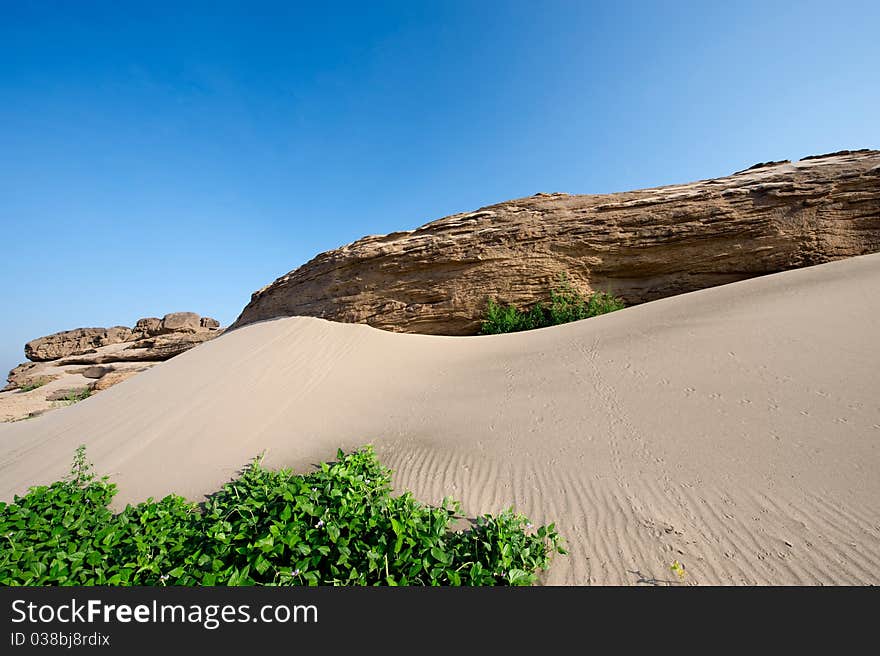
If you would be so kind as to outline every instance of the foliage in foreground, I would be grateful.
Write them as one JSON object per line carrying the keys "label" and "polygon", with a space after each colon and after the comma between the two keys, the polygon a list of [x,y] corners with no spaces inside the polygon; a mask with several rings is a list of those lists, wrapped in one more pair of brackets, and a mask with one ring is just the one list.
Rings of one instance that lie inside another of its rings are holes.
{"label": "foliage in foreground", "polygon": [[114,515],[107,507],[116,492],[116,485],[95,477],[80,446],[69,477],[52,485],[35,487],[11,504],[0,502],[0,585],[527,585],[534,582],[537,571],[548,567],[552,553],[566,553],[553,525],[533,529],[527,519],[509,510],[495,517],[486,514],[468,531],[452,532],[450,522],[460,512],[456,503],[446,499],[441,507],[424,506],[408,494],[391,496],[391,471],[380,464],[370,446],[346,455],[339,450],[337,460],[307,475],[263,469],[256,460],[201,507],[173,494],[157,502],[150,499]]}
{"label": "foliage in foreground", "polygon": [[485,316],[481,326],[481,334],[497,334],[522,331],[562,324],[612,312],[623,308],[624,304],[621,299],[605,292],[597,292],[589,296],[583,296],[573,288],[568,280],[562,274],[556,287],[550,291],[550,304],[539,303],[527,310],[521,310],[512,305],[500,305],[493,299],[489,299]]}

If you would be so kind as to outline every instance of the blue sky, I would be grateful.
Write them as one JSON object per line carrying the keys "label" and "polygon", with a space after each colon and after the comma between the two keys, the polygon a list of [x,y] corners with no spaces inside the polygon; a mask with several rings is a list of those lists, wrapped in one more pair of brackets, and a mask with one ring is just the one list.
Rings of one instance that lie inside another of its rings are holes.
{"label": "blue sky", "polygon": [[880,2],[449,2],[301,3],[26,2],[0,0],[0,356],[3,372],[23,360],[22,343],[39,335],[81,326],[131,325],[140,317],[188,309],[231,323],[254,291],[321,252],[367,235],[412,228],[441,216],[543,191],[610,192],[724,175],[757,162],[880,144]]}

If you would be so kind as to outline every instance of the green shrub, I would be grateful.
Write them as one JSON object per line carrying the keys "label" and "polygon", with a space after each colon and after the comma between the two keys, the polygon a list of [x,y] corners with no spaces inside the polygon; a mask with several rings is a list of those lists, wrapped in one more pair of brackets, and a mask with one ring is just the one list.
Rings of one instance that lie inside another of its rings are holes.
{"label": "green shrub", "polygon": [[506,306],[496,303],[493,299],[489,299],[486,314],[481,327],[481,334],[496,334],[523,331],[543,327],[549,325],[542,306],[538,305],[527,311],[521,311],[511,304]]}
{"label": "green shrub", "polygon": [[0,503],[0,537],[5,543],[0,556],[0,585],[527,585],[534,582],[538,570],[548,567],[552,553],[566,553],[553,524],[533,530],[527,519],[511,511],[480,517],[469,531],[452,532],[449,522],[459,514],[458,504],[446,499],[439,508],[422,505],[409,494],[391,496],[391,472],[378,462],[370,446],[346,455],[339,450],[336,463],[323,463],[317,471],[306,475],[266,470],[257,460],[200,507],[174,494],[156,502],[151,499],[113,515],[107,506],[117,491],[114,484],[94,477],[80,447],[67,480],[34,488],[11,504]]}
{"label": "green shrub", "polygon": [[23,392],[28,392],[39,388],[47,384],[49,380],[44,378],[40,378],[31,381],[25,384],[19,386],[18,389]]}
{"label": "green shrub", "polygon": [[79,391],[75,390],[71,390],[64,400],[69,406],[78,402],[86,399],[90,397],[92,393],[91,389],[85,388]]}
{"label": "green shrub", "polygon": [[539,303],[527,310],[521,310],[512,305],[500,305],[493,299],[489,299],[485,316],[481,326],[481,334],[497,334],[521,331],[561,324],[592,317],[622,309],[624,305],[623,300],[607,293],[598,292],[586,297],[577,292],[563,273],[555,288],[551,290],[549,304]]}
{"label": "green shrub", "polygon": [[93,393],[91,389],[87,388],[78,389],[70,389],[64,398],[56,402],[56,407],[65,407],[73,405],[90,397]]}

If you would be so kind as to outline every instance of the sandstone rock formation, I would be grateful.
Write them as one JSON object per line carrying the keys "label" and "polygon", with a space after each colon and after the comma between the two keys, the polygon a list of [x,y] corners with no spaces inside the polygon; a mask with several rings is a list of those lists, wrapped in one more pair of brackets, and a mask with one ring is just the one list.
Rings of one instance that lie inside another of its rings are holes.
{"label": "sandstone rock formation", "polygon": [[220,328],[220,323],[215,319],[208,317],[201,317],[200,322],[200,327],[212,330]]}
{"label": "sandstone rock formation", "polygon": [[176,333],[194,333],[203,329],[201,322],[201,318],[198,314],[189,312],[179,312],[166,315],[161,322],[161,334]]}
{"label": "sandstone rock formation", "polygon": [[89,388],[91,392],[98,392],[106,389],[136,375],[145,369],[142,368],[138,369],[131,369],[120,371],[114,371],[106,375],[92,384]]}
{"label": "sandstone rock formation", "polygon": [[76,399],[80,399],[87,395],[92,391],[88,385],[83,387],[73,388],[65,388],[56,390],[50,393],[46,397],[46,401],[68,401]]}
{"label": "sandstone rock formation", "polygon": [[143,338],[133,342],[123,350],[98,349],[58,361],[61,365],[96,365],[126,362],[150,362],[163,361],[180,354],[202,343],[218,336],[219,332],[204,329],[197,333],[186,332],[165,334],[150,338]]}
{"label": "sandstone rock formation", "polygon": [[310,315],[345,322],[362,322],[386,330],[451,335],[475,334],[489,296],[524,307],[545,299],[550,286],[561,272],[581,291],[609,291],[634,304],[757,276],[880,250],[880,151],[860,150],[815,156],[795,162],[768,162],[722,178],[637,191],[600,195],[539,194],[436,220],[412,231],[367,237],[319,256],[255,293],[232,327],[280,316]]}
{"label": "sandstone rock formation", "polygon": [[149,337],[157,335],[162,331],[162,319],[154,317],[150,317],[146,318],[142,318],[137,321],[133,330],[135,339],[140,339],[145,337]]}
{"label": "sandstone rock formation", "polygon": [[4,392],[37,386],[46,388],[28,393],[40,394],[47,402],[72,389],[59,387],[66,383],[86,383],[82,387],[97,391],[103,389],[157,363],[175,356],[221,334],[217,320],[193,313],[170,313],[163,318],[144,318],[137,321],[134,327],[84,328],[60,332],[33,340],[25,346],[25,354],[32,362],[20,364],[10,372]]}
{"label": "sandstone rock formation", "polygon": [[132,329],[122,326],[118,326],[110,328],[80,328],[56,333],[35,339],[27,343],[24,348],[27,359],[36,362],[48,361],[78,353],[82,353],[95,348],[128,341],[132,335]]}
{"label": "sandstone rock formation", "polygon": [[100,366],[90,366],[80,372],[73,370],[77,373],[79,373],[86,378],[93,379],[99,379],[103,377],[114,370],[113,366],[108,367]]}
{"label": "sandstone rock formation", "polygon": [[49,382],[38,375],[42,368],[39,363],[27,362],[19,365],[10,371],[7,380],[7,386],[2,391],[7,391],[22,388],[40,382]]}

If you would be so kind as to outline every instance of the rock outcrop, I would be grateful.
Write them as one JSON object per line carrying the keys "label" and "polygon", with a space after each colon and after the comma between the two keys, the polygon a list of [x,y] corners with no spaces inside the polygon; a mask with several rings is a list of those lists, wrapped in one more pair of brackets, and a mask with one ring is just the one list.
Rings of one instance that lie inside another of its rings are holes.
{"label": "rock outcrop", "polygon": [[35,362],[42,362],[49,361],[101,347],[128,341],[132,336],[132,329],[122,326],[117,326],[110,328],[80,328],[56,333],[35,339],[27,343],[24,348],[26,358]]}
{"label": "rock outcrop", "polygon": [[106,389],[136,375],[146,369],[126,369],[128,370],[116,371],[109,373],[93,383],[89,388],[91,392],[95,393]]}
{"label": "rock outcrop", "polygon": [[43,369],[39,363],[31,362],[26,362],[18,365],[9,372],[7,379],[7,384],[4,389],[0,391],[7,391],[21,388],[41,382],[47,382],[40,377],[39,372]]}
{"label": "rock outcrop", "polygon": [[139,339],[154,336],[160,334],[162,330],[162,318],[149,317],[147,318],[142,318],[137,321],[133,329],[133,334],[135,339]]}
{"label": "rock outcrop", "polygon": [[169,359],[217,336],[220,332],[204,330],[197,333],[186,332],[166,334],[151,338],[144,338],[134,342],[123,350],[97,349],[93,351],[60,360],[58,364],[67,365],[99,365],[123,362],[155,362]]}
{"label": "rock outcrop", "polygon": [[[215,319],[188,312],[170,313],[163,318],[140,318],[133,328],[119,326],[111,328],[83,328],[61,332],[30,341],[25,347],[25,354],[31,362],[21,364],[10,372],[4,392],[13,390],[46,385],[63,378],[75,378],[74,382],[86,382],[92,390],[104,389],[136,372],[173,357],[221,334],[219,323]],[[51,389],[43,390],[51,396],[60,390],[53,384]]]}
{"label": "rock outcrop", "polygon": [[232,327],[280,316],[308,315],[344,322],[359,322],[394,331],[452,335],[475,334],[489,297],[524,307],[543,299],[560,272],[582,291],[609,291],[634,304],[762,275],[880,250],[880,151],[860,150],[815,156],[795,162],[768,162],[722,178],[644,190],[603,195],[540,194],[437,220],[412,231],[369,237],[325,253],[256,292]]}
{"label": "rock outcrop", "polygon": [[179,333],[194,333],[205,329],[201,323],[201,318],[199,314],[188,312],[179,312],[166,315],[161,322],[160,334]]}
{"label": "rock outcrop", "polygon": [[215,319],[208,317],[201,317],[200,322],[201,328],[206,328],[210,330],[214,330],[220,328],[220,323]]}
{"label": "rock outcrop", "polygon": [[76,400],[80,400],[90,394],[91,390],[89,386],[83,386],[85,387],[73,388],[65,388],[56,390],[50,393],[46,397],[46,401],[65,401],[72,402]]}
{"label": "rock outcrop", "polygon": [[79,373],[86,378],[93,379],[99,379],[115,370],[113,367],[95,366],[90,366],[81,371],[73,370],[75,373]]}

